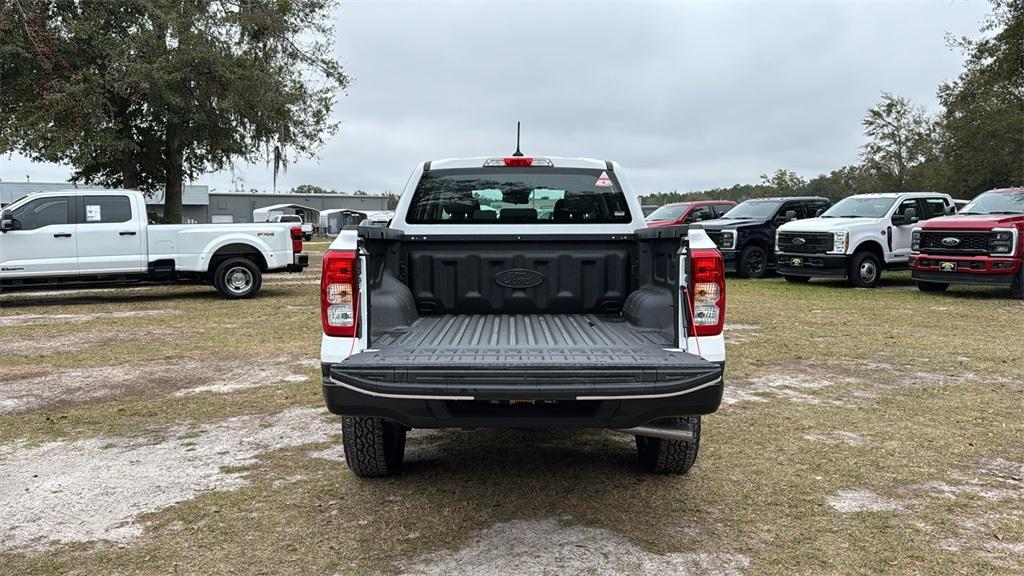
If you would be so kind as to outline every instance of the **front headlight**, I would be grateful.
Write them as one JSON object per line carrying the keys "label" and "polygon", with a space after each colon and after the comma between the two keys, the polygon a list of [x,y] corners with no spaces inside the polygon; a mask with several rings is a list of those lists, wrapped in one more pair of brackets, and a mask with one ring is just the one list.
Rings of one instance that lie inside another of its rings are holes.
{"label": "front headlight", "polygon": [[841,232],[833,232],[833,247],[832,252],[841,254],[846,252],[849,234],[846,230]]}
{"label": "front headlight", "polygon": [[996,255],[1008,255],[1014,252],[1015,236],[1014,232],[1009,230],[1000,230],[996,229],[991,232],[990,241],[990,253]]}
{"label": "front headlight", "polygon": [[921,234],[921,230],[915,230],[912,232],[912,236],[911,251],[914,253],[918,253],[920,250]]}
{"label": "front headlight", "polygon": [[730,249],[734,248],[735,244],[735,236],[736,232],[733,230],[724,230],[721,234],[721,245],[718,247],[725,249]]}

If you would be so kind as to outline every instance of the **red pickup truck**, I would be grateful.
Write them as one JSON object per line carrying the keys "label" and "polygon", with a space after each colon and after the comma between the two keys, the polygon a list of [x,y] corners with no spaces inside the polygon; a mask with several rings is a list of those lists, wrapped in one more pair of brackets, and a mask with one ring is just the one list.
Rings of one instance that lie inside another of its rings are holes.
{"label": "red pickup truck", "polygon": [[645,222],[647,227],[656,227],[682,225],[700,221],[718,219],[736,205],[734,201],[722,200],[714,200],[712,201],[695,201],[665,204],[647,216]]}
{"label": "red pickup truck", "polygon": [[944,291],[951,284],[968,284],[1009,287],[1014,298],[1024,300],[1024,187],[991,190],[981,194],[954,216],[935,218],[926,221],[913,231],[910,267],[920,290],[928,292]]}

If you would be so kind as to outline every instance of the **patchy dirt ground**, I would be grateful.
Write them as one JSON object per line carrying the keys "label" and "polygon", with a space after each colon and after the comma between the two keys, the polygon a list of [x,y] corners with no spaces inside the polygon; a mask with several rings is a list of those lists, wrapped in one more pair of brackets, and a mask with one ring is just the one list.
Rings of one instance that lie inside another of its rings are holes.
{"label": "patchy dirt ground", "polygon": [[461,576],[506,575],[541,576],[553,574],[566,575],[615,575],[622,574],[651,576],[669,574],[681,576],[694,575],[720,576],[741,574],[751,561],[745,556],[714,551],[657,554],[646,551],[614,532],[573,524],[571,518],[502,522],[470,535],[470,544],[456,551],[436,552],[417,559],[404,568],[403,574],[410,576]]}
{"label": "patchy dirt ground", "polygon": [[267,416],[241,416],[194,426],[179,426],[150,432],[145,436],[134,438],[98,437],[70,442],[52,442],[29,448],[6,446],[0,454],[0,518],[0,546],[40,551],[57,544],[98,541],[126,542],[144,533],[138,517],[195,497],[204,491],[236,489],[248,483],[245,472],[225,470],[252,465],[262,453],[298,445],[325,441],[339,434],[341,427],[325,418],[326,410],[298,408]]}
{"label": "patchy dirt ground", "polygon": [[887,276],[888,291],[848,290],[838,283],[729,280],[726,396],[721,411],[705,418],[700,460],[689,476],[668,478],[639,474],[631,436],[603,431],[458,430],[409,432],[405,475],[377,481],[358,480],[345,467],[337,419],[324,414],[319,388],[317,278],[312,275],[273,277],[260,298],[242,302],[223,301],[208,287],[157,287],[0,297],[0,574],[273,573],[290,574],[1024,574],[1024,331],[1002,333],[995,343],[986,328],[994,317],[1005,325],[1024,325],[1024,307],[997,290],[953,288],[942,295],[919,293],[900,275]]}
{"label": "patchy dirt ground", "polygon": [[74,404],[115,397],[154,396],[171,393],[181,395],[207,392],[222,393],[285,382],[303,382],[314,375],[310,368],[295,358],[272,357],[262,359],[254,365],[251,360],[236,358],[230,360],[214,359],[203,361],[166,361],[138,366],[130,364],[63,370],[50,374],[6,381],[0,388],[0,414],[37,409],[58,405]]}

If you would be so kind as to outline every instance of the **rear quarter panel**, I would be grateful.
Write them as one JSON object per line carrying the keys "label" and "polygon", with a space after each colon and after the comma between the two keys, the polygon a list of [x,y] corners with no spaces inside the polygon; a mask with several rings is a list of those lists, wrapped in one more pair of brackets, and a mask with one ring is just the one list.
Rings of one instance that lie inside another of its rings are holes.
{"label": "rear quarter panel", "polygon": [[291,263],[292,256],[290,232],[291,224],[262,223],[258,224],[193,225],[152,225],[148,227],[149,261],[173,259],[177,270],[207,272],[211,257],[221,248],[230,244],[242,244],[254,247],[263,255],[269,269],[281,268]]}

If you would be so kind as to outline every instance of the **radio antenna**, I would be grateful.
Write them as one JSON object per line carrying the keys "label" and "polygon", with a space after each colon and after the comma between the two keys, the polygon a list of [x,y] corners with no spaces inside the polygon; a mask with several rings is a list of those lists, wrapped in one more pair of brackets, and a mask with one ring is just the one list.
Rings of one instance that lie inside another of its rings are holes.
{"label": "radio antenna", "polygon": [[512,156],[515,157],[520,157],[524,156],[520,149],[520,130],[521,122],[517,121],[517,135],[516,142],[517,146],[515,151]]}

